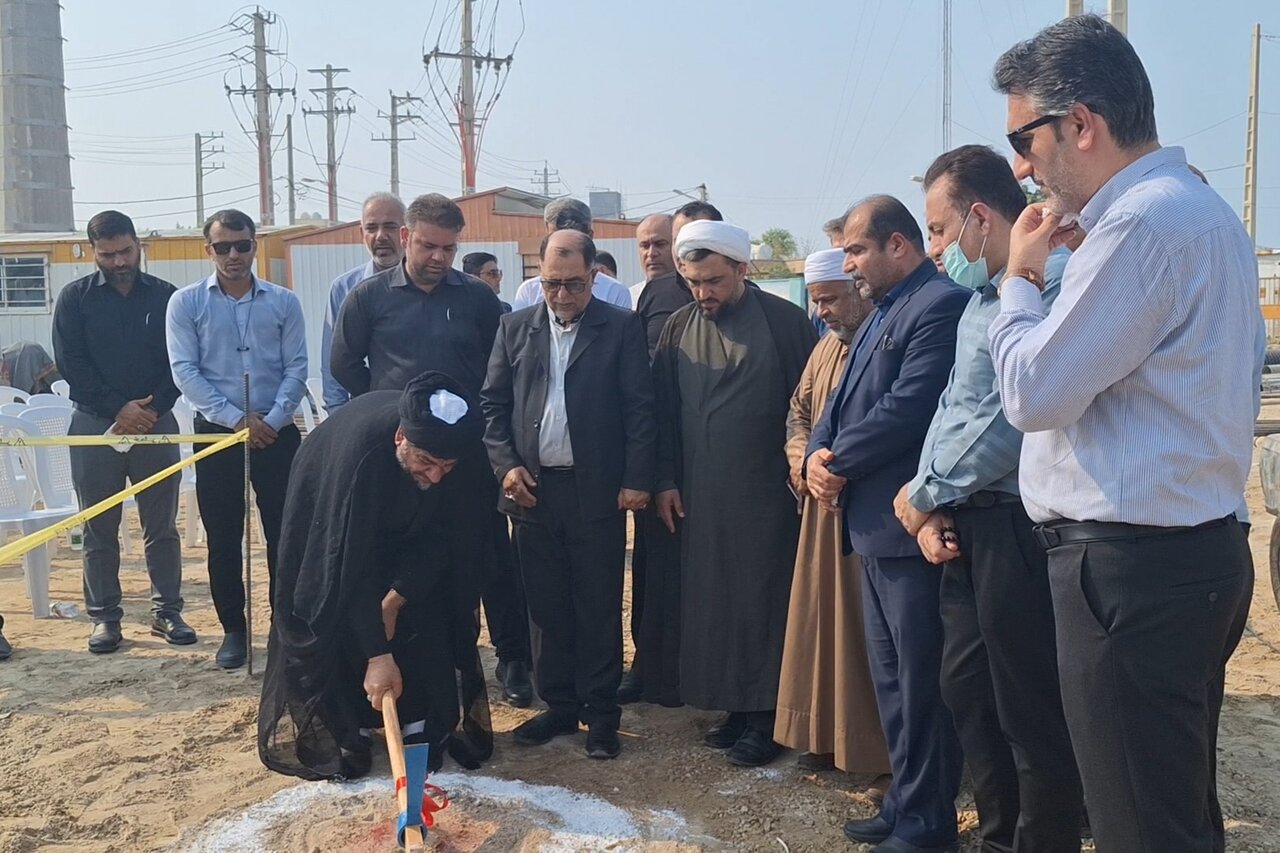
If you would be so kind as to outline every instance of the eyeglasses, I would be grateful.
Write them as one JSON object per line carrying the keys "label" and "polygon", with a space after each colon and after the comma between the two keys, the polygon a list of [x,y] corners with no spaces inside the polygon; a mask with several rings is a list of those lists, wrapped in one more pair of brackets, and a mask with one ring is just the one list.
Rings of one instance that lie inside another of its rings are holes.
{"label": "eyeglasses", "polygon": [[247,254],[253,250],[256,241],[252,239],[242,239],[244,240],[213,242],[208,244],[217,255],[224,256],[229,254],[232,249],[242,255]]}
{"label": "eyeglasses", "polygon": [[501,269],[493,269],[481,273],[481,275],[485,277],[498,279],[502,278],[503,273]]}
{"label": "eyeglasses", "polygon": [[1006,137],[1010,145],[1018,156],[1026,157],[1030,151],[1033,137],[1032,132],[1038,128],[1064,117],[1060,115],[1045,115],[1007,133]]}
{"label": "eyeglasses", "polygon": [[558,280],[544,280],[541,281],[542,289],[547,293],[553,293],[562,288],[570,294],[576,295],[584,292],[590,282],[582,279],[566,280],[562,281]]}

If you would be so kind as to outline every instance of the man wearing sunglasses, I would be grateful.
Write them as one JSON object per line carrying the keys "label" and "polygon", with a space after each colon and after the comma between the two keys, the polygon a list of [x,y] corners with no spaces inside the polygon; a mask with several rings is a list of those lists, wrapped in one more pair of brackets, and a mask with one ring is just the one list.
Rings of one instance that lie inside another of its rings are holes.
{"label": "man wearing sunglasses", "polygon": [[[266,541],[268,569],[274,601],[275,566],[289,471],[302,437],[292,421],[306,388],[307,360],[303,313],[298,297],[290,290],[259,278],[253,273],[257,246],[254,221],[241,211],[232,209],[217,211],[203,224],[207,253],[216,270],[209,277],[179,290],[169,302],[166,318],[168,352],[174,381],[196,410],[196,433],[229,433],[247,428],[250,434],[250,475]],[[245,509],[243,460],[240,452],[227,450],[196,462],[198,504],[207,535],[210,590],[225,637],[215,659],[219,667],[232,670],[243,665],[247,651],[242,544]],[[244,410],[244,376],[248,376],[249,408]]]}
{"label": "man wearing sunglasses", "polygon": [[513,520],[535,643],[535,670],[539,695],[550,708],[514,729],[516,743],[534,746],[577,731],[580,719],[590,727],[585,747],[590,758],[609,759],[619,754],[617,689],[622,675],[622,601],[627,511],[641,511],[648,505],[653,486],[656,443],[653,389],[643,328],[639,316],[593,298],[595,246],[589,236],[564,229],[546,237],[541,249],[540,282],[545,302],[503,317],[495,343],[481,400],[487,417],[486,442],[491,464],[503,487],[502,508]]}
{"label": "man wearing sunglasses", "polygon": [[[1254,567],[1237,514],[1250,464],[1265,338],[1257,300],[1257,265],[1251,241],[1230,206],[1189,171],[1183,151],[1158,143],[1152,88],[1139,57],[1122,34],[1096,15],[1067,18],[1008,50],[995,64],[994,86],[1006,96],[1015,175],[1040,182],[1049,201],[1028,207],[1013,226],[1000,310],[988,332],[1004,411],[1011,424],[1026,433],[1021,452],[1019,491],[1048,559],[1063,704],[1098,850],[1173,853],[1224,849],[1223,823],[1216,793],[1216,738],[1227,662],[1241,637],[1252,591]],[[1041,297],[1048,254],[1069,237],[1076,217],[1089,235],[1067,264],[1058,298],[1047,311]]]}

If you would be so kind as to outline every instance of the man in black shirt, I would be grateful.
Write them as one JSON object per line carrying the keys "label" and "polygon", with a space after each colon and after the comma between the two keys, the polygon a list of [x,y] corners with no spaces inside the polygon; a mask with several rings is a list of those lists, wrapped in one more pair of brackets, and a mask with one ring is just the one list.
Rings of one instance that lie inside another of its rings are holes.
{"label": "man in black shirt", "polygon": [[[358,284],[344,301],[335,326],[330,361],[332,375],[355,397],[372,390],[403,390],[411,379],[427,371],[437,371],[456,379],[473,399],[479,399],[503,307],[489,285],[452,267],[465,220],[457,204],[440,194],[421,195],[407,207],[401,238],[405,253],[403,262]],[[507,699],[522,708],[532,700],[529,666],[528,627],[523,598],[516,585],[505,518],[497,512],[498,485],[484,458],[464,461],[454,476],[460,493],[475,501],[476,527],[489,533],[474,545],[477,563],[482,567],[476,594],[484,588],[486,609],[495,616],[491,633],[499,658],[499,676]]]}
{"label": "man in black shirt", "polygon": [[[131,219],[118,211],[104,211],[91,218],[86,231],[99,271],[68,284],[60,292],[53,315],[54,354],[76,409],[68,432],[72,435],[178,433],[172,408],[179,394],[171,375],[165,340],[165,313],[174,285],[140,271],[141,248]],[[175,524],[181,477],[176,474],[140,493],[136,499],[143,529],[146,561],[152,585],[152,634],[178,645],[195,644],[197,635],[181,618],[181,545]],[[85,523],[83,594],[94,627],[88,644],[91,653],[115,652],[121,641],[121,599],[118,530],[122,514],[119,506]],[[136,445],[123,454],[110,447],[72,447],[70,453],[73,480],[81,507],[88,507],[123,489],[127,480],[135,483],[179,461],[178,445]]]}

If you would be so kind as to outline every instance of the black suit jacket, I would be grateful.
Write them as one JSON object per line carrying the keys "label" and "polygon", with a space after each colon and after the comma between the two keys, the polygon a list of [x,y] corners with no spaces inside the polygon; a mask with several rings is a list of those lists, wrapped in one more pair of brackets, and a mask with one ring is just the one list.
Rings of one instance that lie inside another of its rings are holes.
{"label": "black suit jacket", "polygon": [[[565,404],[580,503],[584,514],[593,519],[619,512],[616,499],[621,488],[652,492],[656,452],[654,396],[644,329],[638,315],[593,298],[583,313],[565,373]],[[554,322],[544,302],[501,317],[481,398],[487,421],[485,442],[492,468],[500,482],[515,467],[524,466],[535,478],[539,477],[539,430],[546,399],[550,358],[550,322]],[[498,508],[516,518],[524,517],[525,510],[501,496]]]}

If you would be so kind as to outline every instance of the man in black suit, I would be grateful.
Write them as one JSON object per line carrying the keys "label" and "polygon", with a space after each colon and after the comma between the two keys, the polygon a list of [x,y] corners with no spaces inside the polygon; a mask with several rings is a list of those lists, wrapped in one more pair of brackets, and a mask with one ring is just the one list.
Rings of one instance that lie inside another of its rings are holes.
{"label": "man in black suit", "polygon": [[928,427],[955,360],[957,325],[970,294],[939,271],[925,253],[922,231],[905,206],[892,196],[873,196],[854,206],[846,217],[844,234],[845,264],[862,294],[877,306],[854,335],[851,353],[833,399],[812,429],[805,475],[812,495],[825,508],[842,514],[844,550],[857,552],[863,561],[863,608],[869,660],[894,778],[877,817],[846,823],[845,833],[853,841],[876,844],[875,853],[923,853],[952,850],[957,836],[955,805],[962,760],[953,720],[942,699],[939,685],[943,641],[938,571],[924,560],[915,541],[897,522],[892,505],[902,478],[914,476]]}
{"label": "man in black suit", "polygon": [[613,758],[619,753],[617,690],[622,673],[622,605],[626,510],[641,511],[648,505],[653,486],[657,429],[644,330],[638,316],[591,297],[595,245],[587,235],[563,229],[548,236],[542,245],[540,275],[544,302],[502,317],[481,397],[487,420],[485,440],[492,468],[504,487],[499,507],[512,517],[534,638],[534,663],[538,693],[550,708],[515,729],[516,743],[534,745],[577,731],[579,719],[588,725],[587,754],[593,758]]}

